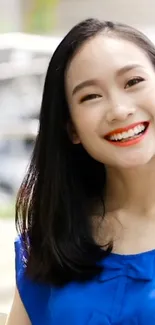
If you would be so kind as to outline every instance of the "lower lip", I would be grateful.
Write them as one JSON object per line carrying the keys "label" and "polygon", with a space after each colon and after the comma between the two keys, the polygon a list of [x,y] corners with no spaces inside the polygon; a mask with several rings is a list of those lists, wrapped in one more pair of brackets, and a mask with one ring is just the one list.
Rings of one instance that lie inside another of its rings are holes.
{"label": "lower lip", "polygon": [[108,140],[106,139],[107,141],[116,146],[122,147],[126,147],[137,144],[138,143],[143,140],[145,136],[147,133],[149,126],[150,125],[148,125],[144,132],[145,133],[143,133],[137,137],[133,139],[127,140],[129,141],[120,142]]}

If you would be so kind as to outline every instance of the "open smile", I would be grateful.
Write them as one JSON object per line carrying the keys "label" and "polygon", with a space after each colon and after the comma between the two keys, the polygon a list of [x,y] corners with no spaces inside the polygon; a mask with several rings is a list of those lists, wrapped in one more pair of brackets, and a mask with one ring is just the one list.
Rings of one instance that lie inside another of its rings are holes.
{"label": "open smile", "polygon": [[105,135],[104,137],[106,140],[114,145],[119,146],[127,146],[135,144],[141,141],[144,137],[145,136],[148,129],[149,123],[148,121],[143,121],[145,122],[141,122],[135,123],[124,128],[117,129]]}

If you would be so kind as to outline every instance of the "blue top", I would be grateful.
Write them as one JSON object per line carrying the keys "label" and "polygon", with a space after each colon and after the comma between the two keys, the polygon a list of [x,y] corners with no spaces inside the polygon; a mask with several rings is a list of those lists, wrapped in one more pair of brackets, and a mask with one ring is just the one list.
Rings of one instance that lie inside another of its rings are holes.
{"label": "blue top", "polygon": [[23,256],[19,239],[15,242],[16,258],[16,276],[17,286],[23,303],[31,321],[32,325],[108,325],[112,324],[119,325],[155,325],[155,250],[134,255],[120,255],[112,253],[102,261],[105,269],[103,273],[97,278],[85,284],[81,284],[73,282],[59,289],[49,285],[41,285],[32,281],[25,276],[25,270],[23,264]]}

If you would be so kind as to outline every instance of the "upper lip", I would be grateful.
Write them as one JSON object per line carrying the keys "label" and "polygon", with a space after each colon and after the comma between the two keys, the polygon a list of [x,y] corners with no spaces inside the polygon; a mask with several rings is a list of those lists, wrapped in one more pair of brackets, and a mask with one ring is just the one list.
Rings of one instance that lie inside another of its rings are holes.
{"label": "upper lip", "polygon": [[147,121],[140,121],[142,122],[137,122],[129,125],[125,127],[116,129],[112,131],[111,131],[104,136],[106,138],[115,134],[116,134],[128,131],[128,130],[132,129],[138,125],[143,124],[147,125],[146,126],[150,123]]}

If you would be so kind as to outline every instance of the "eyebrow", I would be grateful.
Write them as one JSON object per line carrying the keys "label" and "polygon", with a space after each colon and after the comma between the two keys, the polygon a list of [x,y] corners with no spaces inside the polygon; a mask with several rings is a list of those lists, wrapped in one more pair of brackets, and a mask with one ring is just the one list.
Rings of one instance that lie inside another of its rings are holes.
{"label": "eyebrow", "polygon": [[87,80],[81,83],[76,86],[75,87],[73,90],[72,95],[76,94],[77,92],[84,88],[88,86],[96,85],[97,84],[97,80],[93,79],[88,79],[90,80]]}
{"label": "eyebrow", "polygon": [[138,64],[132,64],[125,66],[118,70],[117,74],[116,72],[117,76],[120,76],[126,72],[127,72],[134,69],[138,68],[142,68],[140,69],[144,68],[140,65]]}
{"label": "eyebrow", "polygon": [[[86,87],[96,85],[98,83],[96,79],[90,79],[85,81],[84,81],[77,85],[73,90],[72,95],[74,95],[79,91]],[[136,68],[142,68],[142,66],[138,64],[130,64],[132,65],[128,65],[121,68],[117,71],[116,75],[119,76],[120,76],[125,73]]]}

